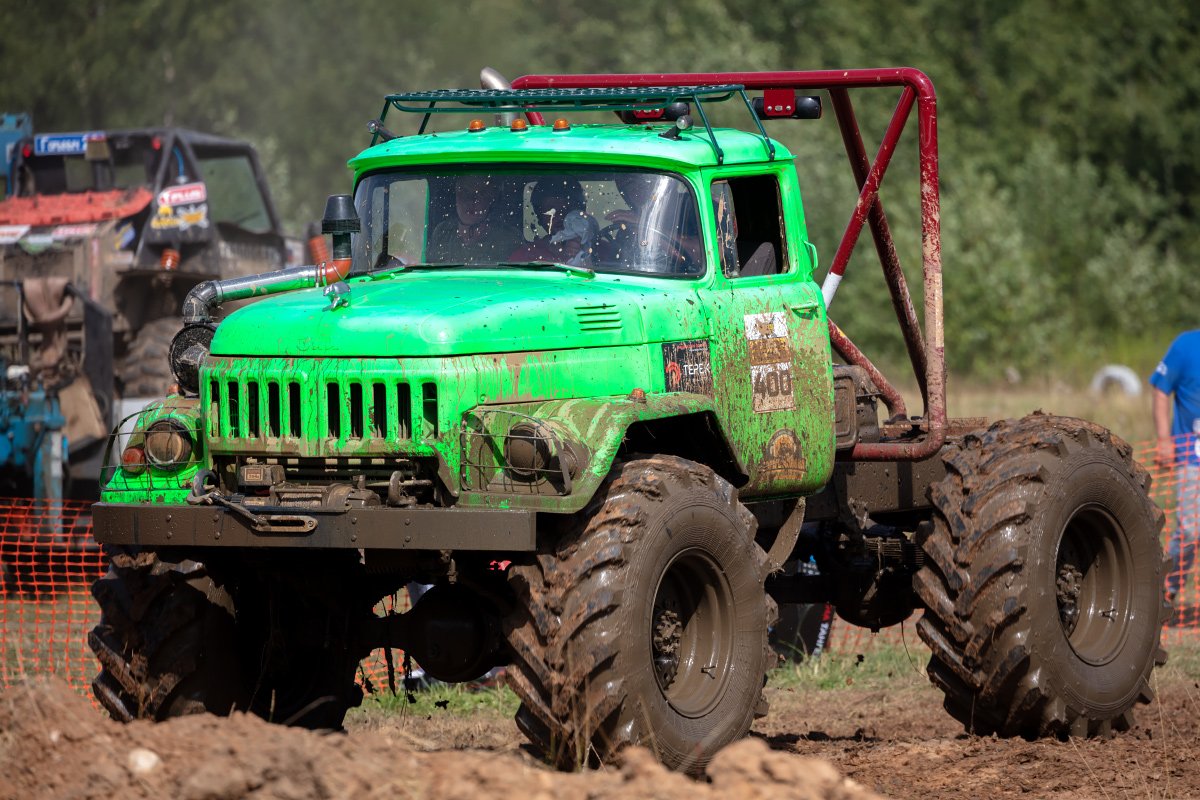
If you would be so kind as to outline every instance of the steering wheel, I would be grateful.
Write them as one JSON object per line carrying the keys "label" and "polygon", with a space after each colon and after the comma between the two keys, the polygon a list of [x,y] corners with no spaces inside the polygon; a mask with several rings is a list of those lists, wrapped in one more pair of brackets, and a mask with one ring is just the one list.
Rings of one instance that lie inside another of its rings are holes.
{"label": "steering wheel", "polygon": [[664,245],[667,253],[679,267],[678,272],[686,274],[698,274],[702,272],[701,266],[689,252],[683,241],[683,237],[676,232],[668,232],[649,226],[642,227],[635,223],[624,223],[616,222],[602,229],[599,234],[601,241],[606,241],[619,251],[633,242],[640,241],[640,234],[644,231],[658,238]]}

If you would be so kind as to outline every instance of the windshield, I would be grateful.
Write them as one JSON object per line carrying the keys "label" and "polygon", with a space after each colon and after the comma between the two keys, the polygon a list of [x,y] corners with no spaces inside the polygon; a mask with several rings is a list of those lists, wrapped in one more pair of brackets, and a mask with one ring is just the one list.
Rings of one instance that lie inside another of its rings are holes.
{"label": "windshield", "polygon": [[355,201],[363,232],[354,236],[354,273],[414,264],[484,266],[546,262],[581,267],[603,272],[631,272],[667,276],[692,276],[704,273],[703,247],[699,239],[696,201],[687,183],[674,174],[569,168],[546,170],[481,168],[477,171],[436,169],[370,174],[359,183]]}
{"label": "windshield", "polygon": [[205,183],[211,218],[215,223],[228,222],[254,232],[271,231],[271,221],[256,179],[252,163],[246,155],[215,151],[210,152],[197,148],[196,157]]}

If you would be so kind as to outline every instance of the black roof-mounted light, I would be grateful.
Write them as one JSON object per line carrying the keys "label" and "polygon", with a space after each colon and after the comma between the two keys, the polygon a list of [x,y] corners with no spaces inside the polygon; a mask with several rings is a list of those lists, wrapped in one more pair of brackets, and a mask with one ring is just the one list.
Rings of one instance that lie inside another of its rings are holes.
{"label": "black roof-mounted light", "polygon": [[752,98],[752,107],[757,118],[761,120],[782,119],[820,119],[822,115],[822,99],[818,96],[797,95],[793,89],[766,89],[762,97]]}

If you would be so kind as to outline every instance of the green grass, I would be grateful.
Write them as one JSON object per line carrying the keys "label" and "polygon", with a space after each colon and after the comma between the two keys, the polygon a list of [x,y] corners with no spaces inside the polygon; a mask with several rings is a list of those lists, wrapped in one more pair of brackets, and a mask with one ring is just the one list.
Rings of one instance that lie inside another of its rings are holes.
{"label": "green grass", "polygon": [[923,685],[928,681],[924,671],[929,652],[923,648],[888,646],[876,646],[862,654],[828,653],[794,662],[785,662],[768,676],[768,686],[799,691],[820,691],[844,689],[892,689],[915,685]]}
{"label": "green grass", "polygon": [[350,718],[375,716],[447,714],[462,717],[481,715],[510,718],[515,714],[519,704],[517,697],[507,686],[473,686],[469,684],[436,684],[428,688],[411,693],[411,700],[399,686],[396,695],[392,695],[386,686],[377,688],[376,692],[365,697],[361,706],[350,711]]}
{"label": "green grass", "polygon": [[1180,643],[1167,646],[1168,656],[1167,664],[1159,670],[1160,679],[1164,681],[1175,680],[1194,680],[1200,677],[1200,642],[1192,642]]}
{"label": "green grass", "polygon": [[[769,675],[767,686],[798,691],[834,691],[844,689],[895,689],[927,685],[928,679],[925,670],[929,651],[923,647],[905,649],[891,644],[872,648],[861,655],[847,654],[827,654],[796,662],[786,662]],[[1168,663],[1154,673],[1159,683],[1193,682],[1200,677],[1200,640],[1168,645]]]}

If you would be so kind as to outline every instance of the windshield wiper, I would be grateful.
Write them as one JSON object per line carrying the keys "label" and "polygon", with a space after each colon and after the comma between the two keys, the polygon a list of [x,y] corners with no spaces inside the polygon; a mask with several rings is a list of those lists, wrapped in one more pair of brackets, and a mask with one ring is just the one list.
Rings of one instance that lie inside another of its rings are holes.
{"label": "windshield wiper", "polygon": [[594,278],[596,273],[593,269],[561,263],[542,261],[529,261],[527,262],[500,262],[494,264],[438,263],[388,264],[368,272],[368,276],[379,276],[392,272],[423,269],[458,268],[485,269],[497,267],[539,270],[544,269],[552,269],[559,270],[588,279]]}
{"label": "windshield wiper", "polygon": [[541,261],[530,261],[528,262],[499,262],[496,266],[529,269],[557,269],[572,274],[589,279],[594,278],[596,274],[595,270],[584,267],[555,262]]}
{"label": "windshield wiper", "polygon": [[416,263],[410,264],[388,263],[383,266],[372,270],[366,274],[373,276],[382,275],[391,272],[416,269],[434,269],[446,267],[465,267],[466,263]]}

